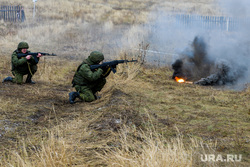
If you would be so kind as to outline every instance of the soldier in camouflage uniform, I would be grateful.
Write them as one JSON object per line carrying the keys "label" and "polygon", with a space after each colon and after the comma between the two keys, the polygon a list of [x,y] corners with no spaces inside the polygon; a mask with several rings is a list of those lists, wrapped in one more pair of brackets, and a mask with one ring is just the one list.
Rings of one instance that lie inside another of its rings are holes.
{"label": "soldier in camouflage uniform", "polygon": [[106,79],[104,78],[108,76],[110,72],[110,68],[108,69],[104,69],[98,68],[97,70],[93,70],[93,72],[90,68],[90,65],[94,65],[98,64],[102,61],[104,60],[104,55],[100,52],[96,51],[92,51],[94,52],[91,52],[87,59],[84,60],[79,66],[73,78],[72,83],[75,88],[77,92],[73,92],[69,93],[69,100],[71,104],[73,104],[76,98],[80,98],[82,100],[86,102],[90,102],[95,100],[97,99],[96,92],[101,91],[101,90],[104,86],[106,83]]}
{"label": "soldier in camouflage uniform", "polygon": [[[12,63],[12,73],[15,77],[16,78],[8,77],[3,80],[3,82],[5,82],[10,81],[18,84],[22,84],[23,82],[23,76],[27,74],[26,83],[30,83],[35,84],[31,79],[37,70],[37,63],[39,63],[35,61],[33,56],[29,55],[28,55],[25,57],[18,58],[17,54],[20,53],[29,53],[30,51],[26,50],[30,47],[29,46],[27,42],[20,42],[17,47],[17,48],[18,49],[13,52],[11,61]],[[39,58],[42,56],[39,52],[37,58],[39,62]]]}

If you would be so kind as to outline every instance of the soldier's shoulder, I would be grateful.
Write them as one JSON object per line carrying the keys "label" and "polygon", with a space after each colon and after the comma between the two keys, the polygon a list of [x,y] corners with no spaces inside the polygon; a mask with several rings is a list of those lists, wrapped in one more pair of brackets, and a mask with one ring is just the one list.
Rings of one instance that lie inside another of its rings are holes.
{"label": "soldier's shoulder", "polygon": [[84,63],[83,62],[80,66],[79,71],[84,71],[90,69],[89,65]]}
{"label": "soldier's shoulder", "polygon": [[12,56],[15,55],[17,55],[18,51],[17,53],[17,50],[15,50],[12,52]]}
{"label": "soldier's shoulder", "polygon": [[86,63],[82,63],[81,66],[81,68],[90,68],[88,64]]}

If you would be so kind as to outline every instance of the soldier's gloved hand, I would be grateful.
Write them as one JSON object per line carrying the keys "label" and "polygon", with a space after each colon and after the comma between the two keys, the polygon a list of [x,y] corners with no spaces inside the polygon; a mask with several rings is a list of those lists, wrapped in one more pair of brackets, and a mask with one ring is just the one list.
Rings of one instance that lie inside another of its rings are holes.
{"label": "soldier's gloved hand", "polygon": [[103,73],[103,69],[102,68],[98,68],[97,71],[101,73]]}
{"label": "soldier's gloved hand", "polygon": [[44,56],[40,53],[38,53],[37,57],[41,57]]}
{"label": "soldier's gloved hand", "polygon": [[32,55],[27,55],[26,58],[27,60],[31,59]]}

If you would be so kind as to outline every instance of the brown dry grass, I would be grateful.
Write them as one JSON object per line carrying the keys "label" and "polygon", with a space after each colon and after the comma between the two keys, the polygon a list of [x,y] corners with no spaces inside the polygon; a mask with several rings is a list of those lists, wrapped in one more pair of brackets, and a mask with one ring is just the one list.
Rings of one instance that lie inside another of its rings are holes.
{"label": "brown dry grass", "polygon": [[[79,102],[72,106],[67,101],[67,94],[72,90],[69,83],[71,79],[62,76],[73,75],[72,69],[68,68],[61,74],[51,76],[51,80],[47,80],[46,75],[37,76],[37,84],[19,86],[12,84],[2,84],[1,89],[3,97],[1,101],[1,107],[2,119],[15,121],[7,125],[6,121],[4,125],[14,129],[5,132],[2,143],[5,148],[9,148],[12,144],[25,142],[23,146],[17,146],[11,149],[10,157],[6,157],[3,162],[20,165],[37,166],[44,160],[48,166],[55,163],[74,166],[95,165],[119,163],[123,166],[144,165],[153,155],[152,164],[169,163],[166,156],[176,156],[180,158],[176,163],[180,166],[199,164],[200,149],[196,151],[198,157],[192,157],[191,151],[196,149],[198,143],[189,145],[190,140],[197,140],[208,145],[217,153],[225,154],[227,153],[242,154],[245,162],[248,156],[247,152],[249,136],[248,129],[249,121],[248,110],[249,88],[241,92],[226,90],[218,90],[212,87],[203,87],[187,84],[180,84],[170,79],[172,71],[167,68],[147,68],[134,65],[119,65],[117,74],[109,76],[107,84],[101,93],[102,99],[91,103],[83,103]],[[59,67],[56,60],[48,67],[55,69]],[[62,61],[64,65],[69,66],[71,62]],[[139,69],[136,76],[131,69]],[[156,155],[152,154],[153,149],[159,150]],[[188,155],[188,161],[179,157]],[[161,138],[156,138],[150,135],[156,135],[161,134]],[[4,139],[11,139],[16,142],[12,143]],[[58,82],[58,78],[63,78],[64,82]],[[182,135],[182,140],[178,139],[178,135]],[[142,146],[143,150],[137,149],[138,146]],[[17,101],[15,105],[11,105],[13,101]],[[171,148],[165,147],[164,142]],[[26,140],[20,140],[25,136]],[[214,164],[215,167],[222,164]],[[127,150],[133,148],[132,152]],[[123,125],[128,128],[123,129]],[[154,145],[157,140],[158,145]]]}

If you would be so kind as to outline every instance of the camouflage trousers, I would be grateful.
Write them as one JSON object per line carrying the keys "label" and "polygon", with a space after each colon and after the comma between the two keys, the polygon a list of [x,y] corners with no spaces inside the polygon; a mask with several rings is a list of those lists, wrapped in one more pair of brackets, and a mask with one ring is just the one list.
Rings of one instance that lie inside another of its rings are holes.
{"label": "camouflage trousers", "polygon": [[89,102],[96,100],[95,93],[99,91],[103,88],[106,83],[106,79],[104,78],[102,79],[100,79],[90,85],[82,85],[84,86],[79,85],[75,85],[75,88],[78,93],[79,91],[80,97],[80,99],[84,101]]}
{"label": "camouflage trousers", "polygon": [[26,80],[27,82],[28,77],[30,80],[35,73],[36,73],[37,69],[37,65],[31,65],[30,68],[30,72],[29,70],[25,72],[23,71],[21,72],[17,70],[13,70],[12,73],[14,76],[13,80],[11,81],[18,84],[22,84],[23,82],[23,77],[24,75],[28,75]]}

